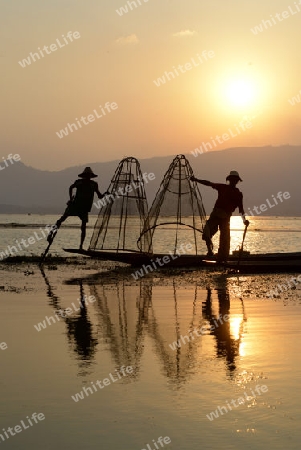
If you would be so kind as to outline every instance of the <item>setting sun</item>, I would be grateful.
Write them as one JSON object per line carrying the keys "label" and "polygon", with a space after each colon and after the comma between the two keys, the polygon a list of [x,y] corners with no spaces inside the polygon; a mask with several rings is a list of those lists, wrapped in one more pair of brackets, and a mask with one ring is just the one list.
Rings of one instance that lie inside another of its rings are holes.
{"label": "setting sun", "polygon": [[233,106],[243,107],[247,107],[252,106],[256,97],[256,90],[254,85],[251,81],[244,80],[238,79],[240,80],[234,80],[230,82],[226,85],[225,91],[225,95],[229,103]]}
{"label": "setting sun", "polygon": [[272,83],[267,84],[266,80],[268,79],[267,74],[249,70],[236,70],[232,69],[217,77],[214,84],[213,92],[218,113],[226,113],[228,119],[231,114],[236,115],[237,113],[242,114],[258,114],[258,112],[264,110],[267,104],[271,89]]}

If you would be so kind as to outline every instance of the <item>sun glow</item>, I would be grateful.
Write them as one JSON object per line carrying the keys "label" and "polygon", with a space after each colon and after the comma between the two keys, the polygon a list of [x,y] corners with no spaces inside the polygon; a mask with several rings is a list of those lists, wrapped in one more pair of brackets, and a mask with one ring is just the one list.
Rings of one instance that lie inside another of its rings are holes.
{"label": "sun glow", "polygon": [[264,77],[256,73],[234,73],[231,70],[231,73],[226,74],[222,77],[220,77],[216,80],[215,93],[216,102],[217,101],[220,108],[225,109],[228,117],[232,114],[254,114],[263,108],[266,102],[266,96],[268,88],[264,80]]}
{"label": "sun glow", "polygon": [[231,317],[230,320],[230,333],[233,339],[238,340],[241,338],[242,329],[243,319],[242,317]]}
{"label": "sun glow", "polygon": [[256,99],[256,89],[254,84],[248,80],[237,79],[239,80],[233,80],[228,83],[225,88],[225,94],[226,98],[230,105],[237,107],[251,107]]}

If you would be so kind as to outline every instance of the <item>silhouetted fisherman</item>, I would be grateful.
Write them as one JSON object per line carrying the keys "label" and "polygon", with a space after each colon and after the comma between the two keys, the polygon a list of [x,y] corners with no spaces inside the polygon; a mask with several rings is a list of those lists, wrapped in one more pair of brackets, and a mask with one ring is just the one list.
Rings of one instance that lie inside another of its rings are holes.
{"label": "silhouetted fisherman", "polygon": [[242,181],[237,171],[231,171],[226,180],[228,184],[213,183],[206,180],[200,180],[191,176],[191,180],[213,188],[218,191],[218,197],[213,210],[204,228],[202,238],[206,243],[208,251],[207,256],[213,256],[213,247],[212,238],[219,229],[220,233],[219,249],[217,255],[218,259],[223,261],[228,259],[230,248],[230,219],[235,209],[238,208],[239,212],[242,216],[244,225],[248,226],[250,222],[246,219],[243,204],[243,193],[236,187],[237,183]]}
{"label": "silhouetted fisherman", "polygon": [[[86,167],[82,173],[77,176],[81,179],[77,179],[69,188],[69,195],[70,199],[67,203],[67,208],[62,216],[52,228],[47,238],[47,242],[51,243],[62,223],[70,216],[77,216],[82,220],[81,229],[80,249],[82,249],[86,234],[86,226],[88,222],[88,214],[91,210],[93,202],[94,194],[95,192],[99,199],[103,198],[108,193],[101,194],[99,191],[98,184],[91,178],[95,178],[99,175],[94,174],[90,167]],[[73,189],[77,189],[74,197],[73,193]]]}

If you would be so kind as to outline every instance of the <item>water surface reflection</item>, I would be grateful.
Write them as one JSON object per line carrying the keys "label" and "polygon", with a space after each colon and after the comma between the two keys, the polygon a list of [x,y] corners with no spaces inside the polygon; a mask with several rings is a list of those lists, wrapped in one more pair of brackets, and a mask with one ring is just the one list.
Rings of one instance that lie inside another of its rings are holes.
{"label": "water surface reflection", "polygon": [[[155,284],[152,278],[142,279],[139,283],[132,284],[123,280],[108,283],[101,281],[101,275],[95,275],[76,280],[82,305],[79,312],[63,319],[66,326],[66,333],[70,347],[79,364],[79,375],[83,376],[94,361],[97,352],[109,352],[114,366],[112,370],[129,365],[134,367],[134,378],[139,379],[146,340],[150,343],[150,348],[160,363],[161,372],[173,387],[179,387],[199,371],[203,362],[214,359],[224,361],[225,376],[233,377],[237,368],[236,359],[243,356],[241,351],[245,330],[246,316],[243,303],[236,299],[231,308],[229,285],[226,278],[214,289],[207,287],[206,290],[196,284],[185,286],[177,285],[177,279],[165,286]],[[47,288],[47,294],[54,312],[63,308],[63,303],[53,290],[46,275],[42,272]],[[87,306],[83,301],[85,288],[97,300]],[[66,284],[74,284],[74,280],[69,280]]]}
{"label": "water surface reflection", "polygon": [[[42,267],[39,267],[47,288],[47,295],[49,299],[49,304],[53,309],[54,313],[59,320],[64,322],[66,326],[66,334],[70,348],[75,356],[79,364],[79,375],[86,375],[88,370],[94,359],[98,342],[96,334],[93,331],[92,325],[89,316],[87,306],[85,299],[83,283],[80,279],[79,282],[79,295],[78,302],[72,304],[73,309],[76,313],[70,316],[66,314],[60,314],[59,311],[65,311],[65,303],[54,291],[45,272]],[[66,305],[66,307],[70,307],[72,305]]]}

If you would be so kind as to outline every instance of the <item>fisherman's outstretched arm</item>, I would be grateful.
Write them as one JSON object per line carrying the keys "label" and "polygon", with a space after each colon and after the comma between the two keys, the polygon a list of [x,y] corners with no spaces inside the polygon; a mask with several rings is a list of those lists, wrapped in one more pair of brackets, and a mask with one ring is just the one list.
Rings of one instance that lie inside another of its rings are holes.
{"label": "fisherman's outstretched arm", "polygon": [[108,193],[106,192],[102,194],[99,190],[98,186],[97,184],[97,189],[95,191],[99,199],[100,199],[106,196]]}
{"label": "fisherman's outstretched arm", "polygon": [[193,176],[190,178],[192,182],[193,181],[194,181],[207,186],[211,186],[211,188],[214,183],[211,182],[206,180],[201,180]]}
{"label": "fisherman's outstretched arm", "polygon": [[97,189],[96,193],[99,199],[103,198],[105,195],[105,194],[100,193],[99,189]]}

